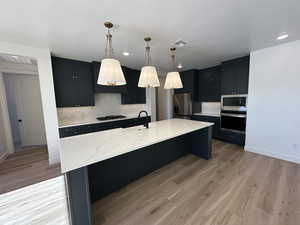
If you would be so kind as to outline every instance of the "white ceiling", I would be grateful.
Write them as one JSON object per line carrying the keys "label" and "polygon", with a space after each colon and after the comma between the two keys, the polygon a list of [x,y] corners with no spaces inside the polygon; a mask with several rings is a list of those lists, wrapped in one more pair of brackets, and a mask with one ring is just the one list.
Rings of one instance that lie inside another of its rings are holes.
{"label": "white ceiling", "polygon": [[[206,67],[217,64],[222,61],[240,56],[246,55],[251,51],[275,45],[294,40],[300,39],[300,0],[294,0],[158,0],[88,0],[29,0],[25,1],[11,0],[1,4],[0,23],[0,41],[16,42],[37,47],[49,47],[53,55],[88,61],[99,60],[104,56],[105,36],[105,30],[102,22],[109,20],[118,26],[113,31],[113,44],[116,57],[125,65],[135,68],[140,68],[144,62],[144,36],[151,36],[153,40],[151,41],[153,63],[162,69],[166,70],[170,67],[169,49],[173,43],[181,38],[189,44],[177,50],[177,56],[178,62],[182,63],[185,69]],[[278,42],[276,38],[281,32],[286,32],[290,35],[288,39]],[[122,55],[122,51],[128,51],[132,54],[127,57]]]}

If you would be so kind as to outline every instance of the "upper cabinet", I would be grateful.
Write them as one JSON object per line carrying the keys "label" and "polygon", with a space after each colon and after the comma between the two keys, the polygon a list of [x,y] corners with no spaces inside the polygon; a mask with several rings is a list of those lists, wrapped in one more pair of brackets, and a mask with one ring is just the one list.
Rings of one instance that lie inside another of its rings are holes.
{"label": "upper cabinet", "polygon": [[54,84],[56,100],[57,107],[65,107],[88,106],[95,106],[94,95],[94,89],[93,80],[92,76],[90,63],[86,62],[79,61],[56,57],[52,57],[52,64]]}
{"label": "upper cabinet", "polygon": [[198,71],[196,70],[187,70],[189,71],[184,71],[180,72],[180,75],[183,86],[183,88],[173,90],[175,91],[173,92],[177,94],[182,93],[191,93],[193,100],[197,92],[197,80],[196,82]]}
{"label": "upper cabinet", "polygon": [[194,99],[195,101],[204,102],[219,102],[221,97],[221,66],[215,66],[217,67],[206,68],[208,69],[199,70],[198,75],[196,80],[197,82],[197,93]]}
{"label": "upper cabinet", "polygon": [[[95,62],[92,62],[92,67],[94,82],[94,87],[95,93],[123,93],[126,89],[126,85],[114,86],[109,86],[101,85],[97,84],[97,82],[99,74],[100,67],[101,63],[97,62],[93,61]],[[125,76],[125,69],[123,66],[122,69]],[[125,78],[126,80],[126,77]]]}
{"label": "upper cabinet", "polygon": [[223,95],[240,94],[247,94],[248,92],[249,72],[249,68],[250,58],[251,57],[248,56],[244,57],[232,60],[222,63],[221,80],[221,94]]}
{"label": "upper cabinet", "polygon": [[124,67],[123,71],[125,76],[125,78],[127,83],[125,87],[125,91],[122,92],[122,96],[121,103],[124,104],[146,104],[146,90],[147,89],[138,87],[138,83],[140,74],[140,71]]}

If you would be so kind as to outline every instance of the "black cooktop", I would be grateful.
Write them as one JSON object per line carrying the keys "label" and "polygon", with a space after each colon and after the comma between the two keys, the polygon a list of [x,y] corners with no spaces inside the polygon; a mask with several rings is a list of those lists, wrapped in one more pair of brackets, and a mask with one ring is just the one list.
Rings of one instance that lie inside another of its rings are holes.
{"label": "black cooktop", "polygon": [[126,118],[126,116],[120,115],[110,115],[108,116],[98,117],[97,120],[101,121],[110,120],[117,119]]}

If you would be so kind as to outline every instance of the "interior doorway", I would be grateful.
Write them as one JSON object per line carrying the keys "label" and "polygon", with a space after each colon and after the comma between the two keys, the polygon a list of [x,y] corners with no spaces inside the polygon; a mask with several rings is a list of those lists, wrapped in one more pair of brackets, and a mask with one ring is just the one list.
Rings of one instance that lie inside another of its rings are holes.
{"label": "interior doorway", "polygon": [[26,56],[22,56],[3,54],[0,53],[0,108],[1,126],[4,128],[0,138],[5,142],[1,149],[0,154],[1,161],[9,155],[25,150],[35,148],[42,148],[47,149],[46,133],[45,129],[43,111],[40,86],[38,69],[36,60]]}
{"label": "interior doorway", "polygon": [[[49,151],[46,136],[45,121],[43,109],[42,99],[40,83],[40,79],[37,60],[27,56],[13,55],[0,53],[0,172],[0,195],[7,192],[11,191],[52,178],[60,175],[60,163],[49,165]],[[43,75],[48,74],[42,69]]]}
{"label": "interior doorway", "polygon": [[18,74],[4,73],[3,77],[5,86],[7,103],[12,134],[13,141],[16,153],[25,149],[37,147],[46,145],[46,139],[43,116],[41,98],[38,76],[37,75],[23,74]]}

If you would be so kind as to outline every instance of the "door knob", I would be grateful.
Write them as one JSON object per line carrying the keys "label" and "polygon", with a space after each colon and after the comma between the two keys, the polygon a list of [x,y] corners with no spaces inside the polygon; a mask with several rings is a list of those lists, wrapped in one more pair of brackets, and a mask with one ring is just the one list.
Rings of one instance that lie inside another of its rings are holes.
{"label": "door knob", "polygon": [[18,119],[18,122],[22,122],[22,120],[20,119]]}

